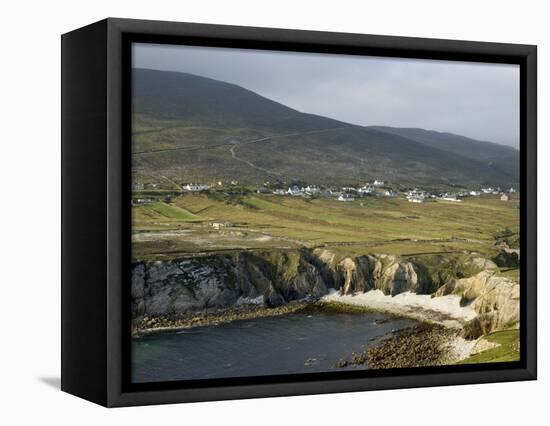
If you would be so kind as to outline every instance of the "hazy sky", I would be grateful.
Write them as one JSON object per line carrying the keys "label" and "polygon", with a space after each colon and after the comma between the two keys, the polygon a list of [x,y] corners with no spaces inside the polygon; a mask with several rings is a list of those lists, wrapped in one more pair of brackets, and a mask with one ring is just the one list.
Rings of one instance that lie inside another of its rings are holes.
{"label": "hazy sky", "polygon": [[317,114],[359,125],[383,125],[399,127],[415,127],[459,134],[477,139],[519,147],[519,66],[511,65],[351,56],[203,47],[135,44],[133,50],[133,67],[187,72],[236,84],[271,99],[303,112]]}

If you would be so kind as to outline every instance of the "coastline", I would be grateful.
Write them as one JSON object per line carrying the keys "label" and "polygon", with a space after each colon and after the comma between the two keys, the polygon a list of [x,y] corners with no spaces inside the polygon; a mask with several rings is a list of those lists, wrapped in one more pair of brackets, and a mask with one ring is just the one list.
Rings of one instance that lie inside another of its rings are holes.
{"label": "coastline", "polygon": [[368,369],[404,368],[449,365],[456,363],[467,358],[475,345],[476,341],[468,341],[459,336],[459,330],[438,324],[428,323],[421,323],[414,326],[394,332],[377,344],[360,353],[352,353],[349,359],[341,359],[334,367],[343,368],[351,365],[364,366]]}
{"label": "coastline", "polygon": [[378,344],[359,354],[353,353],[350,358],[340,360],[336,367],[344,367],[350,365],[365,365],[370,369],[399,368],[446,365],[457,363],[468,358],[479,339],[465,339],[462,335],[463,325],[477,316],[472,306],[461,306],[459,296],[451,295],[432,297],[432,295],[420,295],[409,292],[402,293],[394,296],[386,295],[381,290],[374,290],[356,295],[341,295],[335,290],[321,298],[321,303],[341,305],[384,313],[402,318],[408,318],[418,321],[419,325],[395,332]]}
{"label": "coastline", "polygon": [[475,317],[475,312],[469,307],[460,307],[460,297],[453,295],[441,296],[434,298],[429,295],[419,295],[408,292],[393,296],[385,295],[379,290],[373,290],[365,293],[353,295],[340,295],[338,291],[333,290],[326,295],[317,299],[304,299],[287,303],[278,307],[266,307],[262,301],[254,299],[243,299],[233,306],[225,308],[212,308],[201,311],[192,312],[176,317],[145,317],[133,324],[132,333],[134,337],[163,332],[176,331],[196,327],[221,325],[228,322],[288,314],[299,311],[308,312],[332,312],[336,313],[371,312],[383,313],[398,318],[408,318],[424,323],[438,324],[450,328],[461,329],[463,323]]}
{"label": "coastline", "polygon": [[144,317],[132,327],[132,337],[137,338],[150,335],[175,332],[196,327],[215,326],[232,322],[284,315],[298,312],[306,314],[323,313],[382,313],[392,318],[407,318],[417,321],[417,325],[393,332],[376,345],[368,348],[364,353],[353,353],[337,362],[334,368],[340,368],[352,365],[363,365],[370,369],[397,368],[446,365],[462,362],[475,353],[474,349],[483,336],[478,339],[466,339],[462,336],[463,324],[475,317],[475,312],[468,306],[460,306],[460,298],[455,295],[433,297],[429,295],[419,295],[407,292],[394,296],[384,295],[381,291],[376,290],[354,295],[340,295],[336,290],[318,299],[305,299],[294,301],[278,307],[266,307],[260,299],[243,299],[230,308],[213,308],[197,312],[192,312],[176,318],[162,317]]}
{"label": "coastline", "polygon": [[231,307],[221,308],[213,308],[201,311],[192,312],[176,317],[167,317],[163,316],[153,317],[144,317],[132,325],[132,337],[140,337],[153,334],[174,332],[197,327],[215,326],[231,322],[284,315],[299,312],[307,314],[320,313],[382,313],[393,318],[409,318],[421,322],[428,322],[426,318],[420,316],[416,318],[383,308],[364,304],[347,303],[346,298],[342,300],[330,300],[323,297],[316,299],[304,299],[296,301],[292,301],[278,307],[268,307],[254,300],[243,300]]}
{"label": "coastline", "polygon": [[176,318],[162,317],[145,317],[133,325],[132,330],[132,337],[135,338],[153,334],[173,332],[197,327],[214,326],[236,321],[283,315],[300,311],[313,302],[301,301],[294,301],[278,307],[267,307],[253,302],[249,303],[245,302],[229,308],[213,308],[201,311],[189,313]]}

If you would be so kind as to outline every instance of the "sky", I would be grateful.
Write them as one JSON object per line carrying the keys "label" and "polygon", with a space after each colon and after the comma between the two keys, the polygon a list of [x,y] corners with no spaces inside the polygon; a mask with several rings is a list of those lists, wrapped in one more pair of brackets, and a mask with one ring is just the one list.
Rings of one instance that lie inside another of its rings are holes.
{"label": "sky", "polygon": [[477,139],[519,148],[519,66],[515,65],[373,57],[344,55],[252,50],[193,46],[145,44],[133,44],[133,67],[184,72],[233,83],[302,112],[316,114],[358,125],[380,125],[398,127],[414,127],[458,134]]}

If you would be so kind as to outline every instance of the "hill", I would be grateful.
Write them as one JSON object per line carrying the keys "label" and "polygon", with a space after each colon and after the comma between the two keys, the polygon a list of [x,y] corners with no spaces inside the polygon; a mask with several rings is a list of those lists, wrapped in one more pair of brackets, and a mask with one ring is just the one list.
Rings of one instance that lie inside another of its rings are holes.
{"label": "hill", "polygon": [[416,128],[399,128],[380,126],[372,126],[372,128],[420,142],[429,146],[440,149],[478,161],[483,162],[486,166],[499,169],[502,173],[510,175],[514,179],[519,180],[519,151],[511,147],[491,142],[476,140],[463,136],[445,132],[440,132]]}
{"label": "hill", "polygon": [[162,179],[176,183],[194,181],[204,182],[238,180],[243,183],[258,184],[267,180],[288,183],[295,181],[323,184],[345,184],[380,178],[396,183],[440,186],[517,185],[517,175],[513,167],[516,156],[506,148],[453,135],[443,137],[427,131],[429,137],[416,134],[410,129],[397,129],[357,126],[328,118],[300,112],[233,84],[184,73],[139,69],[133,69],[133,174],[137,181],[158,181]]}

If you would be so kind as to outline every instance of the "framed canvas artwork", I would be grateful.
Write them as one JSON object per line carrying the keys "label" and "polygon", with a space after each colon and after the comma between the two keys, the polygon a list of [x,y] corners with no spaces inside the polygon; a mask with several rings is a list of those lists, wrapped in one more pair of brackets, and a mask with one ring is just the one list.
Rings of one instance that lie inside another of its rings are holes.
{"label": "framed canvas artwork", "polygon": [[536,379],[536,46],[117,19],[108,19],[62,36],[62,191],[63,269],[62,292],[62,389],[107,406],[115,406]]}

